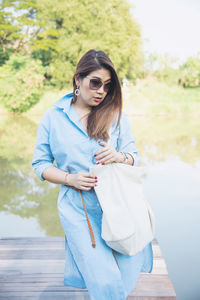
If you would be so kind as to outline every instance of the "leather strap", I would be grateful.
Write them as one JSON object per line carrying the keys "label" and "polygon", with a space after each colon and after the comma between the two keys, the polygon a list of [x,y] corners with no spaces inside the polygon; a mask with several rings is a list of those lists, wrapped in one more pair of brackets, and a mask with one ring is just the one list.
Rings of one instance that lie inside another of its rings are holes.
{"label": "leather strap", "polygon": [[95,248],[96,246],[94,235],[91,224],[90,223],[87,211],[85,206],[84,199],[82,193],[82,191],[74,187],[70,187],[73,188],[75,190],[80,192],[82,200],[82,202],[86,216],[88,226],[89,230],[92,243],[92,247]]}

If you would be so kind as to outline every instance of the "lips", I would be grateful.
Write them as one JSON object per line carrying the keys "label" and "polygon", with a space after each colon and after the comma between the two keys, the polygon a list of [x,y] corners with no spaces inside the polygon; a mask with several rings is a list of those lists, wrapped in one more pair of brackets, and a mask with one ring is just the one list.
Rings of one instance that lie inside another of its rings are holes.
{"label": "lips", "polygon": [[94,97],[93,99],[98,102],[102,100],[102,98],[100,97]]}

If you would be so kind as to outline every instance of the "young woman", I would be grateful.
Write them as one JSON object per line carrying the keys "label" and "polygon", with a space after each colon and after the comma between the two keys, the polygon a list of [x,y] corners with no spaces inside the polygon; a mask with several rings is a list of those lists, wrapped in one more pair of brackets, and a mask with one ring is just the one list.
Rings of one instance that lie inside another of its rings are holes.
{"label": "young woman", "polygon": [[[119,253],[109,248],[101,237],[101,230],[102,210],[93,187],[98,183],[98,179],[90,174],[89,169],[92,164],[107,164],[115,162],[133,165],[138,165],[138,154],[127,117],[122,111],[122,105],[121,88],[119,80],[111,60],[103,51],[89,50],[79,61],[73,80],[73,92],[58,100],[44,115],[38,127],[37,137],[32,164],[40,180],[47,180],[54,183],[61,184],[58,200],[58,210],[61,223],[65,233],[65,250],[66,260],[64,278],[64,285],[88,289],[90,296],[92,300],[125,300],[135,285],[140,272],[151,272],[153,264],[152,244],[150,243],[140,252],[133,256],[127,256]],[[88,225],[81,197],[80,190],[83,196],[90,223],[95,237],[96,246],[92,247]],[[110,145],[106,143],[110,137]],[[52,163],[56,160],[56,166]]]}

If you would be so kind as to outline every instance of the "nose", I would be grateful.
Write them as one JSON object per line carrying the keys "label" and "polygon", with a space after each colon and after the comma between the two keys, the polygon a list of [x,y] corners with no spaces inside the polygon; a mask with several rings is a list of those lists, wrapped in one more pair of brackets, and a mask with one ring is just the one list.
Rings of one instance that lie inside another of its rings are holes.
{"label": "nose", "polygon": [[104,85],[102,85],[98,90],[99,93],[104,93]]}

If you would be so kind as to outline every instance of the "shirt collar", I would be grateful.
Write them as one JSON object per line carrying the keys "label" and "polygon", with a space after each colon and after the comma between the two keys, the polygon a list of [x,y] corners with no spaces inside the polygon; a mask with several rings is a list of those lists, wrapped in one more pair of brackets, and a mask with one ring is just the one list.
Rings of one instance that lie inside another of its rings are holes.
{"label": "shirt collar", "polygon": [[88,136],[83,126],[82,122],[81,122],[77,113],[73,107],[71,105],[73,97],[73,93],[68,93],[70,94],[67,94],[54,103],[54,107],[55,106],[63,110],[68,116],[71,121],[87,136]]}
{"label": "shirt collar", "polygon": [[70,108],[73,97],[73,93],[72,92],[70,93],[65,95],[54,103],[54,107],[55,106],[64,110],[64,112],[68,113]]}

